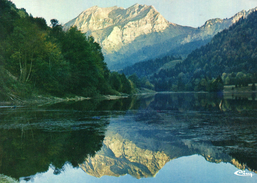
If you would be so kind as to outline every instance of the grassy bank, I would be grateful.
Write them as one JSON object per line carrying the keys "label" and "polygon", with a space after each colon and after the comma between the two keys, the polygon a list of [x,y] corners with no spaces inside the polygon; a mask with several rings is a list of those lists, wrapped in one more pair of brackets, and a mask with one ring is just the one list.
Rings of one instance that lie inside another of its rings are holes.
{"label": "grassy bank", "polygon": [[252,89],[252,84],[247,85],[249,86],[235,87],[235,85],[225,85],[224,87],[223,94],[224,92],[224,97],[227,99],[241,99],[256,100],[256,95],[257,91],[255,90],[254,92]]}
{"label": "grassy bank", "polygon": [[226,85],[224,86],[224,90],[222,91],[227,92],[254,92],[252,89],[252,84],[247,85],[249,86],[235,87],[235,85]]}

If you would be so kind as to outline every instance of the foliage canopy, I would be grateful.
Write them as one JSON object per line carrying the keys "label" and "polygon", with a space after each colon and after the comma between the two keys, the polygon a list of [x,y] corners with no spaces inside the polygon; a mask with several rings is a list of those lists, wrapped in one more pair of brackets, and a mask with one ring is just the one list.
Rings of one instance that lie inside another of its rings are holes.
{"label": "foliage canopy", "polygon": [[[6,70],[9,74],[16,82],[30,87],[31,88],[52,95],[62,96],[71,95],[92,96],[98,94],[117,94],[117,91],[127,93],[131,93],[131,86],[124,86],[131,82],[123,75],[117,75],[119,81],[120,79],[119,87],[114,87],[112,74],[107,67],[99,44],[95,42],[94,37],[87,37],[75,27],[70,28],[68,31],[64,31],[56,18],[51,20],[51,27],[47,26],[46,21],[42,18],[35,18],[28,15],[24,9],[20,10],[16,8],[14,4],[7,0],[0,0],[0,62],[2,70]],[[8,88],[12,88],[12,86],[5,86]],[[7,91],[2,88],[2,92]],[[11,92],[11,89],[6,92]],[[0,72],[2,74],[6,72]]]}

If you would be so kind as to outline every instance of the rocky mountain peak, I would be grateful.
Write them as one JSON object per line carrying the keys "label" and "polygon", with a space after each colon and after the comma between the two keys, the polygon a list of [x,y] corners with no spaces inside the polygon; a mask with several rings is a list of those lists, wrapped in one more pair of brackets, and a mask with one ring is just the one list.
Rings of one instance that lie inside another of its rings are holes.
{"label": "rocky mountain peak", "polygon": [[244,17],[242,18],[247,18],[247,16],[253,12],[257,11],[257,7],[252,9],[251,9],[247,11],[245,10],[243,10],[239,12],[232,17],[232,22],[235,23],[241,18]]}
{"label": "rocky mountain peak", "polygon": [[257,6],[256,8],[251,9],[247,11],[245,10],[243,10],[235,14],[235,15],[228,19],[227,18],[225,19],[216,18],[212,19],[206,21],[204,25],[203,24],[202,28],[209,28],[213,26],[216,26],[221,24],[225,24],[226,27],[228,27],[232,24],[236,23],[240,18],[247,18],[248,15],[253,12],[257,10]]}
{"label": "rocky mountain peak", "polygon": [[[192,42],[203,42],[200,44],[205,44],[205,40],[211,39],[214,35],[230,26],[236,22],[242,17],[247,17],[252,12],[257,10],[257,7],[248,11],[241,11],[231,18],[223,19],[217,18],[206,21],[204,25],[198,28],[183,26],[171,23],[164,18],[153,6],[135,4],[132,6],[125,9],[117,6],[106,8],[101,8],[97,6],[94,6],[84,11],[78,16],[64,25],[64,29],[68,30],[71,26],[75,26],[84,33],[95,38],[95,41],[100,44],[107,63],[110,69],[119,69],[137,62],[150,59],[173,52],[180,47]],[[182,57],[187,56],[187,52],[183,52]],[[197,47],[189,46],[193,49]]]}
{"label": "rocky mountain peak", "polygon": [[132,13],[133,15],[137,15],[143,12],[144,11],[152,11],[156,13],[160,13],[152,6],[150,6],[144,5],[136,4],[132,6],[127,9],[128,14],[129,13]]}
{"label": "rocky mountain peak", "polygon": [[169,161],[170,161],[170,157],[166,153],[162,151],[153,151],[148,149],[140,148],[132,141],[125,139],[119,134],[111,134],[111,136],[106,137],[103,143],[102,149],[93,157],[88,157],[86,161],[82,164],[80,164],[80,168],[86,172],[90,175],[97,177],[101,177],[105,175],[112,176],[119,176],[123,175],[128,174],[139,179],[143,177],[147,178],[148,177],[154,177],[161,168]]}
{"label": "rocky mountain peak", "polygon": [[96,4],[95,6],[94,6],[90,8],[86,10],[88,11],[93,11],[99,8]]}
{"label": "rocky mountain peak", "polygon": [[97,6],[92,7],[88,9],[83,12],[77,17],[64,25],[64,29],[68,29],[72,26],[76,26],[80,30],[85,33],[94,37],[96,41],[100,43],[105,53],[111,53],[116,52],[122,48],[123,46],[128,44],[135,40],[137,37],[155,32],[161,32],[165,30],[170,24],[153,6],[149,6],[145,5],[136,4],[126,9],[120,8],[116,6],[108,8],[101,8]]}
{"label": "rocky mountain peak", "polygon": [[[106,24],[111,23],[109,25],[113,25],[123,23],[130,21],[132,21],[139,20],[143,18],[147,18],[150,20],[154,20],[154,17],[151,16],[158,16],[164,22],[168,23],[153,6],[149,6],[145,5],[136,4],[126,9],[122,8],[116,6],[107,8],[101,8],[97,6],[94,6],[82,12],[79,16],[65,24],[64,27],[66,29],[74,25],[84,32],[87,32],[88,28],[85,24],[89,24],[95,21],[96,21],[100,22],[97,24]],[[104,28],[105,26],[101,27],[91,27],[90,31],[91,30],[92,32],[92,29],[97,30]]]}
{"label": "rocky mountain peak", "polygon": [[205,22],[204,27],[210,27],[218,23],[222,23],[223,21],[223,20],[219,18],[214,18],[216,19],[211,19]]}
{"label": "rocky mountain peak", "polygon": [[131,10],[140,11],[144,8],[148,6],[144,5],[142,5],[137,3],[128,8],[128,10]]}

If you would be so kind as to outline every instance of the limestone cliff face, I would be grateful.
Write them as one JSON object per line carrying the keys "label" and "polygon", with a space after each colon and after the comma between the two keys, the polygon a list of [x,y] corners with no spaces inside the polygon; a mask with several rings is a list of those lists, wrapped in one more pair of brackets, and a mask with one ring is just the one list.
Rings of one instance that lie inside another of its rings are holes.
{"label": "limestone cliff face", "polygon": [[152,151],[147,149],[143,149],[137,146],[132,141],[124,139],[118,134],[113,134],[113,135],[106,137],[103,143],[104,144],[102,148],[94,157],[90,157],[82,164],[80,166],[84,171],[93,176],[97,177],[101,177],[105,175],[114,176],[119,176],[129,174],[137,178],[148,177],[152,177],[171,159],[164,152],[156,151]]}
{"label": "limestone cliff face", "polygon": [[139,36],[155,32],[160,32],[164,30],[169,26],[169,22],[158,12],[156,11],[154,7],[150,6],[135,4],[135,5],[127,9],[117,7],[105,8],[99,8],[97,5],[83,12],[76,18],[64,25],[64,28],[67,29],[71,26],[77,26],[79,30],[95,37],[96,41],[100,42],[103,48],[106,53],[111,53],[119,50],[122,46],[130,43],[135,40]]}
{"label": "limestone cliff face", "polygon": [[105,59],[109,67],[116,65],[115,70],[140,61],[164,55],[179,47],[191,42],[208,40],[220,31],[228,27],[243,17],[247,17],[251,12],[256,11],[257,8],[247,11],[241,11],[229,19],[212,19],[207,21],[202,27],[196,28],[182,26],[168,22],[153,6],[136,4],[126,9],[119,7],[102,8],[95,6],[84,11],[78,16],[64,25],[64,29],[68,30],[71,26],[75,26],[85,34],[93,36],[98,43],[102,46]]}
{"label": "limestone cliff face", "polygon": [[79,165],[86,173],[96,177],[109,176],[122,176],[128,174],[139,179],[140,178],[153,177],[164,167],[166,163],[176,158],[198,154],[204,157],[207,161],[216,163],[227,162],[232,164],[241,169],[247,167],[242,162],[242,164],[227,153],[224,153],[222,147],[213,145],[212,140],[219,138],[226,139],[226,136],[214,135],[222,132],[218,130],[216,133],[217,126],[204,128],[200,126],[199,130],[188,130],[192,128],[192,124],[197,125],[201,123],[194,120],[190,121],[184,121],[184,118],[176,118],[175,115],[178,112],[170,113],[169,115],[156,113],[153,112],[155,111],[143,110],[141,111],[137,111],[137,115],[132,118],[128,112],[127,117],[118,119],[111,121],[105,133],[105,137],[102,148],[93,156],[87,157],[83,163]]}
{"label": "limestone cliff face", "polygon": [[238,21],[239,19],[243,18],[247,18],[248,15],[253,12],[257,10],[257,6],[256,8],[250,9],[249,11],[243,10],[240,12],[239,12],[230,18],[228,19],[222,19],[218,18],[207,20],[205,23],[200,29],[202,31],[202,35],[204,36],[208,36],[209,35],[211,37],[218,33],[218,32],[227,28]]}
{"label": "limestone cliff face", "polygon": [[[120,61],[126,62],[126,58],[132,54],[133,54],[145,47],[150,47],[157,44],[176,37],[182,36],[183,37],[194,28],[180,26],[169,22],[152,6],[136,4],[126,9],[118,7],[102,8],[95,6],[84,11],[77,17],[64,25],[64,29],[68,30],[71,26],[75,26],[85,34],[93,36],[98,43],[102,46],[104,55],[108,64],[111,65]],[[146,53],[142,58],[135,59],[136,62],[149,57]]]}

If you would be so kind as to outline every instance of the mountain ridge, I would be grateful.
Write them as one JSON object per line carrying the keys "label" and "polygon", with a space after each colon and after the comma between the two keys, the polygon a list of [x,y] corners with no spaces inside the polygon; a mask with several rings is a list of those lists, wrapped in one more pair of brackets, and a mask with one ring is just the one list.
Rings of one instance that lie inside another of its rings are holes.
{"label": "mountain ridge", "polygon": [[[149,34],[147,33],[163,30],[168,26],[168,21],[165,20],[160,13],[155,10],[152,6],[149,6],[136,4],[126,9],[118,7],[102,8],[95,6],[88,9],[83,12],[76,18],[64,25],[64,29],[68,29],[71,25],[76,26],[84,33],[87,33],[87,35],[91,35],[95,38],[97,42],[100,42],[106,53],[112,53],[113,51],[117,51],[121,48],[120,44],[126,44],[130,43],[135,40],[135,38],[142,34]],[[149,14],[151,14],[151,16],[156,18],[152,20],[143,19]],[[147,25],[141,29],[137,29],[139,23]],[[105,32],[101,31],[106,28]],[[151,25],[151,20],[153,22]],[[120,28],[123,27],[123,30]]]}
{"label": "mountain ridge", "polygon": [[[153,6],[134,4],[134,5],[126,9],[117,6],[106,8],[101,8],[97,6],[92,7],[82,12],[75,18],[65,24],[63,28],[67,31],[70,27],[75,26],[88,36],[93,36],[97,42],[101,45],[105,58],[105,60],[110,68],[119,69],[137,62],[153,58],[153,54],[156,58],[160,55],[164,55],[185,44],[196,41],[203,41],[202,45],[204,45],[206,40],[211,38],[216,34],[238,21],[242,17],[247,17],[250,12],[256,11],[257,7],[248,11],[243,10],[232,17],[228,19],[220,19],[218,18],[207,20],[203,26],[196,28],[188,26],[184,26],[172,23],[166,20]],[[199,47],[196,45],[192,46],[192,50]],[[151,49],[155,50],[154,54],[152,53]],[[190,53],[184,53],[183,55],[185,56]]]}
{"label": "mountain ridge", "polygon": [[[161,73],[157,73],[149,80],[154,84],[157,91],[169,90],[176,91],[181,91],[185,90],[192,91],[206,91],[213,92],[222,91],[224,85],[234,85],[235,88],[249,85],[247,84],[253,84],[257,82],[256,71],[257,70],[256,65],[257,51],[256,46],[257,34],[256,23],[257,11],[253,11],[248,17],[239,19],[238,22],[229,27],[229,29],[225,29],[214,36],[211,41],[204,46],[191,52],[183,62],[176,64],[175,68],[163,69]],[[251,91],[255,91],[254,86]]]}

